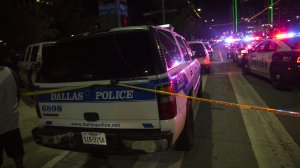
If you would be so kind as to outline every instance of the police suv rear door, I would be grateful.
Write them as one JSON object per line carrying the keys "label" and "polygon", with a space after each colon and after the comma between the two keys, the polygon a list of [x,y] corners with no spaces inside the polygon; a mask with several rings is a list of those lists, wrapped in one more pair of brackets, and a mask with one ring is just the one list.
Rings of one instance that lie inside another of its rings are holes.
{"label": "police suv rear door", "polygon": [[132,89],[117,84],[125,84],[150,89],[156,89],[157,84],[164,82],[165,78],[162,74],[161,78],[156,77],[160,67],[156,65],[156,54],[155,46],[148,31],[143,29],[128,32],[116,33],[101,33],[103,34],[87,37],[80,37],[67,41],[59,42],[53,47],[52,54],[45,59],[36,84],[36,90],[46,90],[56,88],[65,88],[77,86],[88,86],[82,88],[39,95],[38,98],[39,106],[38,108],[41,114],[41,124],[49,126],[93,128],[128,129],[160,129],[158,107],[155,93],[151,92]]}

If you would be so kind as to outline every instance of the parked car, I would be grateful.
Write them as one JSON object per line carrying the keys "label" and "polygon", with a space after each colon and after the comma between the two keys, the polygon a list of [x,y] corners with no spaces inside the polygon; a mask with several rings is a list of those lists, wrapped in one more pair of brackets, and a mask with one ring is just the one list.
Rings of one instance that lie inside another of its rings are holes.
{"label": "parked car", "polygon": [[[202,97],[202,86],[200,68],[200,64],[197,59],[191,60],[192,52],[185,39],[170,28],[163,28],[163,26],[130,26],[128,27],[116,28],[106,32],[91,34],[80,35],[57,42],[53,48],[51,54],[44,61],[34,87],[37,91],[52,88],[60,88],[76,86],[87,86],[83,88],[40,95],[37,96],[37,113],[41,124],[32,130],[33,137],[36,143],[46,147],[86,152],[99,152],[103,153],[116,152],[129,149],[153,152],[166,150],[173,146],[179,150],[188,150],[192,148],[194,137],[194,125],[193,100],[176,96],[157,93],[154,90],[185,95]],[[151,91],[140,90],[124,86],[125,85],[143,88]]]}
{"label": "parked car", "polygon": [[52,41],[50,42],[43,42],[32,44],[26,47],[24,55],[20,59],[18,65],[18,72],[23,86],[28,87],[28,86],[32,86],[35,81],[36,78],[36,74],[39,70],[43,62],[43,57],[44,57],[49,53],[49,49],[56,43]]}
{"label": "parked car", "polygon": [[299,82],[300,70],[300,37],[293,37],[295,38],[272,39],[268,39],[263,41],[254,49],[252,53],[248,54],[244,61],[242,69],[243,69],[244,74],[251,73],[257,74],[270,79],[274,87],[278,89],[282,89],[286,88],[290,84],[295,82]]}
{"label": "parked car", "polygon": [[209,54],[211,61],[213,59],[212,55],[213,57],[213,49],[210,43],[208,42],[204,42],[203,45],[204,43],[205,47],[207,50]]}
{"label": "parked car", "polygon": [[188,41],[189,45],[190,45],[193,52],[194,53],[193,58],[197,58],[198,60],[201,64],[201,69],[203,73],[210,73],[210,66],[211,68],[210,61],[210,56],[207,49],[206,48],[203,42],[199,41]]}

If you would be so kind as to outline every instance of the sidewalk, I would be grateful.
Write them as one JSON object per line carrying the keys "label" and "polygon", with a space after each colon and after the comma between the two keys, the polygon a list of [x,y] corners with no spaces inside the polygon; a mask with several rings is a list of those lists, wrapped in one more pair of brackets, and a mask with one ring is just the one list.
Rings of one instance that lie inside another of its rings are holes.
{"label": "sidewalk", "polygon": [[[30,97],[22,97],[20,101],[19,108],[19,126],[21,133],[25,151],[24,162],[25,167],[35,168],[39,168],[53,158],[59,155],[59,153],[63,152],[62,150],[58,150],[46,148],[41,146],[39,146],[35,143],[31,134],[31,130],[38,124],[38,120],[36,112],[34,100]],[[12,159],[8,158],[7,157],[5,151],[3,157],[4,161],[4,162],[1,168],[11,168],[15,167]]]}

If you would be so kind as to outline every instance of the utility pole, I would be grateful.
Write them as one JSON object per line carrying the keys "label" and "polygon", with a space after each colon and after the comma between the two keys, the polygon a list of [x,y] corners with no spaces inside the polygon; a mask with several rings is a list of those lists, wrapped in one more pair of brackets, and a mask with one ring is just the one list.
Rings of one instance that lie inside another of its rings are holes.
{"label": "utility pole", "polygon": [[143,16],[148,16],[156,14],[161,14],[162,16],[162,24],[165,24],[166,22],[166,13],[176,12],[179,10],[175,9],[167,10],[165,8],[165,0],[162,0],[161,9],[160,11],[153,11],[144,13]]}

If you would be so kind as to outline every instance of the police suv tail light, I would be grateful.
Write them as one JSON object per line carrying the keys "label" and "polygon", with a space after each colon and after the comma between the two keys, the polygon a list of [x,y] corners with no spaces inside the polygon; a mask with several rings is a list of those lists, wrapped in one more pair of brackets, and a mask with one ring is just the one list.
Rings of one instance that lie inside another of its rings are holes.
{"label": "police suv tail light", "polygon": [[296,63],[300,64],[300,56],[298,56]]}
{"label": "police suv tail light", "polygon": [[[161,120],[165,120],[174,118],[177,114],[176,97],[177,96],[166,95],[168,94],[161,94],[159,92],[157,96],[158,100],[159,117]],[[174,88],[171,86],[164,86],[158,89],[161,91],[162,91],[170,93],[174,93]]]}
{"label": "police suv tail light", "polygon": [[248,52],[248,50],[241,50],[241,54],[247,54]]}

